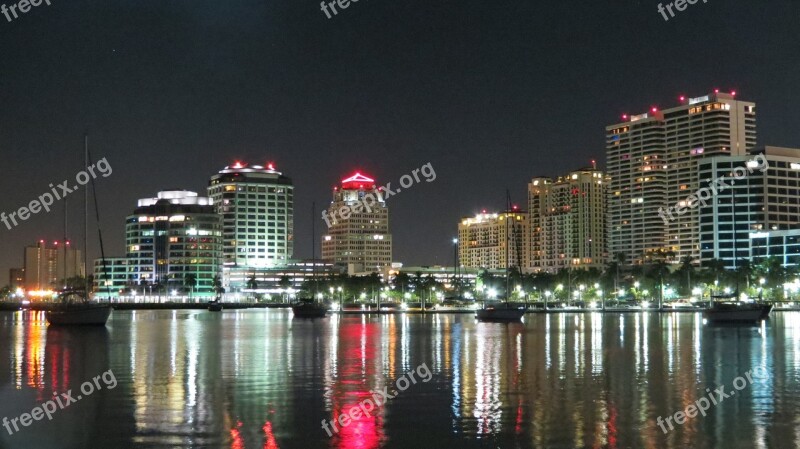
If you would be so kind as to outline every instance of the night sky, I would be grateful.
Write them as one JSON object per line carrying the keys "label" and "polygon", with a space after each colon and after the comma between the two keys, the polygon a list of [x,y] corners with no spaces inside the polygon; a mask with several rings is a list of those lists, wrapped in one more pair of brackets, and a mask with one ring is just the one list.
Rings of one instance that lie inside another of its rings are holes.
{"label": "night sky", "polygon": [[[73,178],[82,167],[82,134],[88,129],[94,159],[106,157],[113,169],[111,177],[99,179],[98,188],[107,255],[124,255],[124,217],[133,211],[137,198],[153,196],[158,190],[181,188],[204,192],[210,175],[236,159],[261,164],[271,161],[295,182],[295,258],[310,257],[311,201],[327,206],[333,185],[357,169],[395,186],[401,176],[431,161],[438,179],[411,187],[390,199],[395,260],[410,264],[452,264],[452,239],[460,216],[503,206],[507,187],[515,201],[524,204],[527,180],[536,175],[557,175],[604,158],[604,126],[618,121],[621,113],[642,113],[651,106],[672,107],[680,95],[701,96],[716,88],[737,90],[740,98],[757,102],[759,144],[799,146],[800,4],[795,1],[711,0],[690,6],[667,23],[657,11],[657,1],[595,1],[573,2],[446,0],[361,0],[329,20],[316,0],[172,0],[118,1],[50,0],[10,23],[0,15],[0,152],[4,169],[0,211],[12,212],[49,190],[48,184]],[[62,236],[62,202],[53,213],[36,215],[10,231],[0,224],[0,285],[6,285],[8,268],[23,265],[23,245]],[[81,233],[80,193],[72,194],[70,234],[76,239]],[[91,256],[99,254],[92,238]]]}

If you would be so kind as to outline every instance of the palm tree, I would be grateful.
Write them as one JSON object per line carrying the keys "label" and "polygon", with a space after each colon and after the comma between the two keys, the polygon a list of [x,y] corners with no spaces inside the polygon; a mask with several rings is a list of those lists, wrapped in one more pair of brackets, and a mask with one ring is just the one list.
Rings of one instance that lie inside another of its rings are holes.
{"label": "palm tree", "polygon": [[[291,279],[288,276],[284,275],[279,280],[278,284],[281,289],[285,291],[289,289],[292,285]],[[284,303],[286,297],[284,295]]]}
{"label": "palm tree", "polygon": [[727,273],[724,261],[717,259],[712,259],[704,264],[709,273],[714,280],[715,285],[719,284],[720,277],[725,275]]}
{"label": "palm tree", "polygon": [[392,282],[394,290],[403,293],[408,290],[411,284],[411,279],[409,275],[404,272],[399,272],[394,278]]}
{"label": "palm tree", "polygon": [[750,288],[751,279],[753,272],[753,267],[749,259],[740,259],[737,263],[736,271],[737,277],[737,292],[738,290],[738,280],[744,277],[745,283],[745,288],[748,289]]}
{"label": "palm tree", "polygon": [[212,282],[214,290],[216,295],[222,295],[225,291],[226,290],[222,287],[222,283],[219,275],[215,275]]}
{"label": "palm tree", "polygon": [[654,280],[658,280],[659,290],[659,303],[658,307],[661,309],[663,301],[663,292],[664,276],[670,274],[669,265],[666,258],[658,260],[651,264],[651,268],[649,273]]}
{"label": "palm tree", "polygon": [[247,289],[254,290],[258,289],[258,282],[257,282],[255,274],[252,274],[247,281],[246,285]]}
{"label": "palm tree", "polygon": [[189,273],[184,276],[184,286],[189,288],[189,294],[190,302],[192,297],[193,289],[196,287],[197,283],[197,277],[194,273]]}
{"label": "palm tree", "polygon": [[692,263],[694,259],[691,255],[685,255],[681,260],[681,265],[678,271],[686,276],[686,295],[691,294],[691,277],[694,271],[694,266]]}

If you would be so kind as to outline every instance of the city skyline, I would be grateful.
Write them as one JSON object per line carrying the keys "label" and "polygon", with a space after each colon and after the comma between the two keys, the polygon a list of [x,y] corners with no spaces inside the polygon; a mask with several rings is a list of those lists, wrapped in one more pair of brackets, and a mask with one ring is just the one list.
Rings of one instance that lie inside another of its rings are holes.
{"label": "city skyline", "polygon": [[[203,192],[205,177],[238,159],[262,164],[273,160],[298,186],[295,234],[309,236],[311,224],[303,211],[314,201],[323,205],[339,174],[361,169],[378,179],[393,179],[430,160],[438,169],[440,180],[391,199],[395,259],[411,264],[446,264],[451,258],[452,221],[466,214],[502,206],[507,187],[516,203],[524,204],[525,186],[534,175],[555,176],[604,157],[604,126],[622,115],[674,104],[680,95],[702,95],[712,89],[733,90],[759,104],[759,144],[793,147],[800,145],[800,131],[793,125],[798,94],[792,87],[798,70],[789,23],[793,14],[789,4],[769,4],[755,15],[749,2],[710,4],[664,22],[652,5],[589,5],[578,15],[567,4],[545,8],[521,4],[502,9],[474,1],[461,2],[459,8],[411,0],[404,7],[422,14],[400,14],[396,4],[372,3],[352,8],[330,20],[317,8],[299,3],[268,5],[246,0],[235,8],[217,8],[213,2],[169,5],[170,15],[186,28],[151,20],[164,7],[146,4],[127,7],[124,18],[113,9],[78,1],[39,9],[0,29],[5,40],[27,42],[26,50],[11,47],[1,62],[6,83],[0,149],[13,160],[7,181],[16,193],[0,199],[0,210],[14,211],[81,167],[82,134],[88,130],[91,151],[119,169],[98,183],[103,224],[108,247],[121,247],[125,236],[118,230],[132,202],[155,191],[178,187]],[[34,217],[12,231],[0,229],[0,271],[21,265],[13,243],[63,235],[60,210]],[[70,199],[72,239],[80,240],[80,200]],[[735,33],[726,23],[747,23],[759,33]],[[300,257],[311,255],[310,242],[300,238],[294,253]],[[219,23],[239,23],[240,34],[231,37]],[[572,21],[570,38],[551,39],[562,34],[565,17]],[[430,224],[424,233],[415,232],[417,219]],[[358,37],[362,30],[372,37],[368,44]],[[582,45],[587,40],[598,40],[596,48]],[[173,44],[165,46],[159,36],[167,36]],[[96,244],[91,243],[90,256],[97,256]],[[546,36],[551,45],[534,44]],[[88,30],[103,25],[99,35]]]}
{"label": "city skyline", "polygon": [[[223,170],[211,175],[212,180],[219,177],[224,173],[241,169],[245,169],[251,172],[251,167],[255,167],[256,171],[263,170],[270,173],[277,173],[279,176],[291,178],[289,181],[291,183],[294,178],[290,173],[285,176],[282,175],[283,171],[278,171],[278,167],[276,167],[275,158],[260,158],[269,162],[263,162],[264,166],[253,163],[240,158],[230,162],[230,166],[225,166]],[[620,126],[620,124],[635,123],[634,117],[644,117],[646,120],[648,114],[654,116],[663,112],[659,107],[650,107],[645,113],[638,115],[625,113],[621,115],[622,122],[612,121],[618,125],[606,125],[607,133],[612,131],[615,126]],[[580,163],[573,164],[572,168],[568,169],[565,173],[570,173],[582,170],[582,167],[587,167],[595,165],[599,162],[601,166],[598,170],[604,172],[608,177],[607,164],[607,154],[602,154],[597,160],[593,159],[584,164]],[[417,263],[410,263],[404,260],[394,258],[393,262],[400,262],[408,265],[435,266],[439,265],[444,266],[448,265],[448,260],[446,256],[440,260],[433,261],[414,258],[414,248],[413,244],[410,253],[412,256],[411,260]],[[486,206],[482,206],[472,205],[472,212],[463,212],[457,220],[460,220],[467,216],[483,213],[487,210],[493,212],[503,210],[498,201],[497,203]],[[669,110],[670,108],[677,110],[682,105],[686,105],[690,98],[684,94],[675,99],[677,105],[665,105],[665,109]],[[554,173],[551,175],[533,175],[529,177],[529,181],[548,177],[557,178],[564,176],[564,173]],[[518,199],[514,197],[513,204],[527,206],[528,199],[524,192]],[[296,260],[304,260],[312,258],[308,247],[309,254],[295,254],[289,258]],[[310,219],[300,216],[295,215],[294,222],[306,223],[310,228]],[[6,274],[11,270],[22,267],[24,263],[17,263],[16,265],[12,262],[9,267],[5,271]],[[172,186],[175,188],[169,189],[161,187],[155,187],[159,190],[190,190],[182,186]],[[90,262],[95,257],[99,257],[99,254],[95,256],[92,255],[92,249],[93,243],[90,237],[89,248],[89,258]],[[735,91],[730,94],[724,93],[720,95],[719,89],[715,89],[716,93],[724,98],[737,96]],[[79,235],[83,230],[76,230],[74,224],[69,235]],[[109,225],[104,222],[104,227],[111,230],[111,234],[115,233],[113,224]],[[315,217],[315,219],[322,222],[323,235],[326,222],[324,218]],[[357,176],[363,170],[351,169],[342,173],[348,173],[355,172]],[[513,191],[518,191],[520,186],[513,185],[507,187]],[[64,223],[60,222],[56,228],[61,227],[60,233],[64,234]],[[302,244],[305,239],[300,238],[296,246],[302,247]],[[49,214],[58,214],[58,209],[54,208]],[[52,239],[54,236],[41,236],[45,240]],[[609,247],[608,254],[609,261],[613,252]],[[759,138],[759,143],[756,148],[765,146]],[[82,238],[73,239],[79,244],[82,244]],[[454,236],[459,233],[456,229],[450,232]],[[408,248],[401,252],[408,254],[410,249]],[[651,219],[656,219],[661,220],[656,214]],[[112,251],[109,256],[114,256],[118,255]],[[337,182],[331,184],[336,188]],[[299,210],[303,209],[302,204],[300,208],[294,207]],[[338,177],[332,174],[332,176],[335,180]],[[294,234],[297,234],[297,229],[294,229]],[[609,239],[610,244],[615,239]],[[707,97],[698,97],[698,99],[707,98]],[[200,192],[206,192],[202,188]],[[315,224],[319,226],[320,222]],[[105,235],[109,234],[108,230]],[[603,151],[607,151],[606,147]],[[711,96],[715,95],[712,92]],[[73,203],[78,201],[73,200]],[[521,208],[526,210],[526,207]],[[13,260],[13,257],[8,259]],[[318,255],[320,254],[318,248]],[[102,197],[102,193],[99,195]],[[74,214],[76,212],[70,212]],[[36,240],[41,240],[41,238]]]}

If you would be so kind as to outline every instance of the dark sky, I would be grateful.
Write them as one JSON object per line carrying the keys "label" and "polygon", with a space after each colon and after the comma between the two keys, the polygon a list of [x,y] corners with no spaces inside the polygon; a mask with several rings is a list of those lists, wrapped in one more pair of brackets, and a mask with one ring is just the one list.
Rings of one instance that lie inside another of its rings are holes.
{"label": "dark sky", "polygon": [[[418,184],[390,199],[395,260],[411,264],[452,264],[452,243],[459,217],[503,205],[506,187],[517,202],[524,203],[526,183],[533,175],[555,175],[604,158],[604,125],[617,121],[620,113],[641,113],[652,105],[673,106],[679,95],[701,96],[715,87],[738,90],[740,98],[758,102],[759,143],[799,147],[800,4],[796,1],[711,0],[697,3],[667,22],[656,12],[657,1],[610,1],[362,0],[328,20],[316,0],[102,0],[50,0],[10,23],[0,15],[0,154],[4,169],[0,211],[11,212],[48,190],[48,184],[74,178],[82,165],[82,133],[89,130],[94,159],[106,157],[115,171],[97,184],[108,254],[123,255],[124,217],[134,209],[136,200],[173,187],[204,191],[209,176],[237,158],[259,164],[270,160],[295,181],[296,257],[310,257],[310,202],[328,203],[331,186],[358,167],[384,184],[430,161],[438,174],[435,182]],[[39,214],[10,231],[0,224],[0,285],[6,283],[8,267],[21,266],[23,245],[62,234],[62,213]],[[80,235],[81,222],[72,220],[71,234]],[[81,194],[75,193],[71,205],[75,216]]]}

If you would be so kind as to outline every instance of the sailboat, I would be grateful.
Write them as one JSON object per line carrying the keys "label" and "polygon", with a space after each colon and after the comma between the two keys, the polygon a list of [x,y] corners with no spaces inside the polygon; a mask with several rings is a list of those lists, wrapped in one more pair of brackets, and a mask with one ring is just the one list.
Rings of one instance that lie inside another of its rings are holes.
{"label": "sailboat", "polygon": [[[56,305],[45,313],[49,325],[74,325],[105,326],[112,310],[112,306],[108,303],[104,303],[92,300],[89,295],[88,273],[84,272],[86,282],[83,289],[66,289],[59,294]],[[89,269],[87,248],[88,234],[88,188],[84,192],[84,246],[83,250],[85,271]],[[103,268],[103,274],[106,275],[106,262],[102,238],[102,233],[99,225],[100,221],[94,178],[90,178],[93,192],[95,212],[98,225],[98,230]],[[89,166],[88,136],[84,137],[84,153],[85,167]]]}
{"label": "sailboat", "polygon": [[704,318],[712,323],[755,323],[768,318],[772,310],[772,305],[749,302],[742,302],[735,299],[738,297],[738,287],[736,292],[728,295],[711,295],[711,305],[703,313]]}
{"label": "sailboat", "polygon": [[[322,318],[326,317],[330,307],[323,303],[317,302],[313,296],[309,297],[299,298],[297,302],[292,305],[292,310],[295,317],[300,318]],[[316,273],[315,234],[315,202],[312,205],[312,262],[313,266],[312,271],[312,276],[314,280],[315,288],[317,285]]]}
{"label": "sailboat", "polygon": [[[525,308],[509,303],[507,297],[505,301],[488,304],[484,300],[483,308],[476,310],[476,317],[479,321],[486,322],[519,322],[525,313]],[[506,234],[506,243],[505,247],[506,255],[506,293],[508,296],[510,275],[509,270],[510,265],[509,256],[509,219],[508,215],[513,212],[511,205],[510,196],[507,190],[507,204],[505,216]]]}

